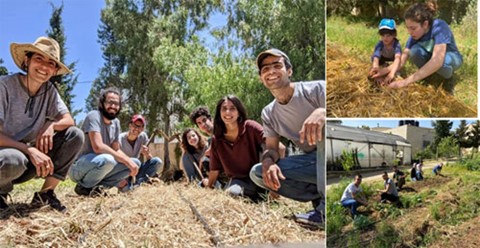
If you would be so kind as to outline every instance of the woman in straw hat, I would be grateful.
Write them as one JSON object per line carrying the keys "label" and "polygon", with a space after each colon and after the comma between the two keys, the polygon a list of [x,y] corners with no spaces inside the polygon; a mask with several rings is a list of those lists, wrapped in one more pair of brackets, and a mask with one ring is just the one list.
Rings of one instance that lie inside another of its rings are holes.
{"label": "woman in straw hat", "polygon": [[74,126],[74,121],[67,108],[50,79],[54,76],[72,73],[60,60],[60,47],[54,39],[40,36],[33,44],[22,44],[12,43],[10,49],[14,62],[25,74],[21,73],[0,77],[0,209],[7,209],[7,194],[13,190],[13,185],[28,181],[36,176],[46,179],[40,191],[35,193],[32,202],[32,207],[39,207],[47,204],[58,211],[65,211],[66,209],[56,197],[54,190],[60,181],[65,179],[67,172],[80,150],[84,141],[84,136],[80,129]]}

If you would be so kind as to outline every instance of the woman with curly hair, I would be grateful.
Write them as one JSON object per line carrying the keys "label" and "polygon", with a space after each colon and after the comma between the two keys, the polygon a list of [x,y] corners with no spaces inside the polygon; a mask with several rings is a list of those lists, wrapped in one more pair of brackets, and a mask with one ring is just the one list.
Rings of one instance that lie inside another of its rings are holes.
{"label": "woman with curly hair", "polygon": [[195,180],[195,179],[201,181],[204,175],[204,172],[202,172],[201,163],[204,156],[207,148],[205,140],[198,132],[197,130],[190,128],[186,128],[182,135],[181,146],[183,150],[182,160],[183,166],[183,171],[189,183]]}

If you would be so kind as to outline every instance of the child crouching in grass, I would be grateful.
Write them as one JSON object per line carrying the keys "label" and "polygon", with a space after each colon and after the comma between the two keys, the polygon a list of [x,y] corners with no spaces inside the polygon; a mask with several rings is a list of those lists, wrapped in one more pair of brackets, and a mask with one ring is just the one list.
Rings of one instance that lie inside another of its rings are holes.
{"label": "child crouching in grass", "polygon": [[382,39],[376,44],[374,52],[372,56],[372,67],[368,74],[368,77],[375,80],[375,82],[381,85],[387,85],[394,79],[395,75],[400,68],[400,63],[402,51],[401,46],[399,41],[396,37],[397,34],[395,21],[392,19],[383,18],[379,25],[379,30],[378,32]]}

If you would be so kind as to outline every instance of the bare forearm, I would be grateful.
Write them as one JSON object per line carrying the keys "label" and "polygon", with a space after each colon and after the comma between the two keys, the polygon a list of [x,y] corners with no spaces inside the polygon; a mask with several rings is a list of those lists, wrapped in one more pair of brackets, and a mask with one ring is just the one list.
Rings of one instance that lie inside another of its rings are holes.
{"label": "bare forearm", "polygon": [[0,147],[14,148],[19,150],[26,154],[30,153],[28,151],[29,146],[27,144],[17,141],[14,140],[8,136],[1,132],[0,133]]}
{"label": "bare forearm", "polygon": [[213,186],[217,179],[219,174],[219,171],[217,170],[213,170],[209,172],[208,179],[208,183],[207,187],[209,188],[213,188]]}
{"label": "bare forearm", "polygon": [[75,125],[74,121],[70,114],[66,114],[62,116],[57,120],[52,122],[54,130],[57,131],[61,131],[66,129],[67,128]]}

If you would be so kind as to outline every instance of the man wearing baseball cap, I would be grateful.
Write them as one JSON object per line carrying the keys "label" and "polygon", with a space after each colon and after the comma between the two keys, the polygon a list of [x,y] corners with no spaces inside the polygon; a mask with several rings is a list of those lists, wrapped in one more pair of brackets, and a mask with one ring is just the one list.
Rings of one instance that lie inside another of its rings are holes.
{"label": "man wearing baseball cap", "polygon": [[[262,118],[266,148],[262,156],[261,163],[254,166],[250,173],[250,177],[258,186],[269,189],[285,197],[304,202],[311,201],[315,209],[305,214],[299,214],[295,216],[298,222],[322,228],[324,224],[325,209],[323,193],[324,186],[318,186],[317,176],[324,172],[318,172],[321,167],[317,157],[317,150],[317,142],[323,142],[323,128],[325,121],[325,88],[324,81],[300,82],[294,83],[289,80],[293,70],[290,60],[285,53],[277,49],[269,49],[259,54],[257,58],[257,64],[259,71],[260,79],[265,87],[270,90],[275,99],[262,110]],[[280,137],[286,138],[293,142],[300,150],[301,154],[281,158],[279,154]]]}
{"label": "man wearing baseball cap", "polygon": [[[132,189],[134,185],[139,185],[144,182],[148,182],[148,178],[152,178],[156,175],[158,171],[161,171],[162,161],[159,157],[153,157],[149,150],[148,144],[149,140],[148,135],[144,131],[146,123],[145,119],[141,114],[133,115],[129,123],[129,131],[121,133],[119,139],[120,145],[120,149],[128,156],[133,159],[138,161],[137,163],[141,164],[139,170],[138,174],[136,175],[135,182],[129,181],[129,186],[125,189]],[[142,155],[145,161],[143,162],[140,161],[140,155]]]}
{"label": "man wearing baseball cap", "polygon": [[36,208],[47,204],[54,209],[62,212],[67,209],[58,199],[54,191],[59,182],[65,179],[69,169],[77,156],[84,141],[84,136],[80,129],[74,126],[74,121],[65,104],[53,84],[49,81],[52,76],[67,74],[72,72],[60,61],[60,47],[54,39],[46,37],[40,37],[32,44],[23,44],[11,43],[10,51],[15,64],[25,73],[18,73],[11,75],[0,77],[0,209],[8,209],[7,200],[8,193],[13,190],[13,185],[23,183],[37,176],[46,179],[40,191],[35,193],[31,205]]}

